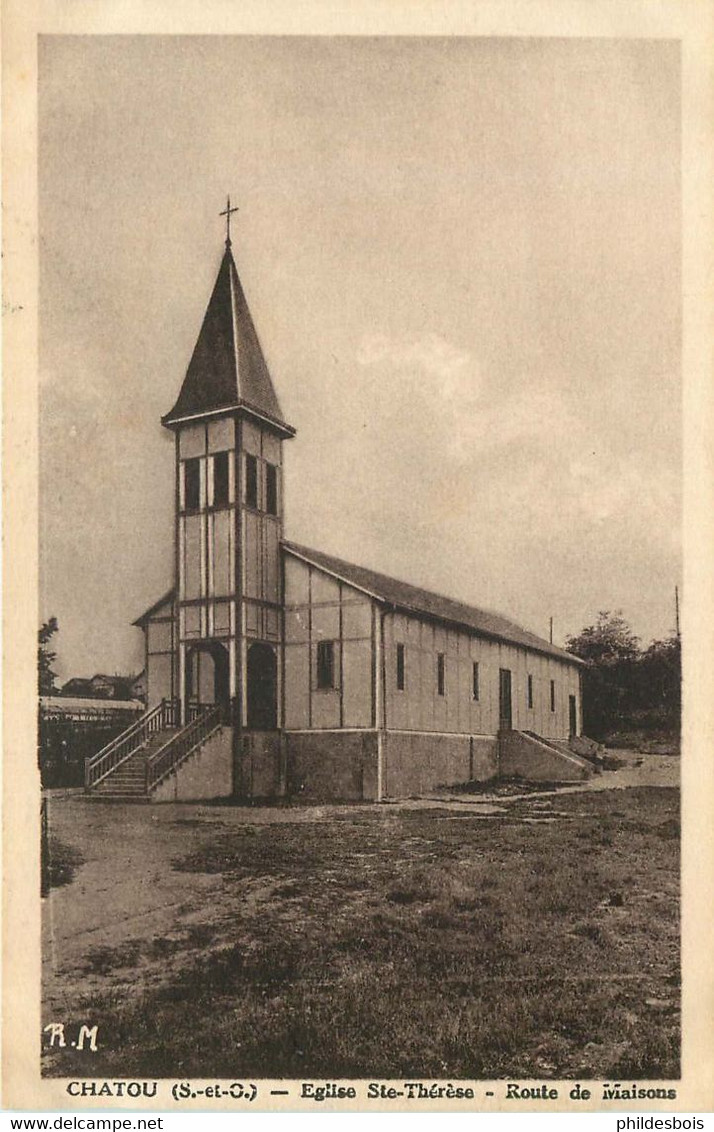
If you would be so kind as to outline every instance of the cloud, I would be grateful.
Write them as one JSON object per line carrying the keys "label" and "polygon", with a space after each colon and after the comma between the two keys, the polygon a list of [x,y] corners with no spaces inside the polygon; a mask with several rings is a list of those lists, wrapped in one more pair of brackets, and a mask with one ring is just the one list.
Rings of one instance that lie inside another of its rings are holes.
{"label": "cloud", "polygon": [[477,456],[527,441],[540,441],[546,449],[552,449],[554,439],[565,440],[572,449],[582,437],[582,427],[555,382],[533,381],[525,374],[521,383],[511,384],[505,391],[496,380],[487,380],[478,358],[431,330],[416,339],[394,338],[378,332],[366,335],[358,348],[356,361],[368,374],[362,388],[369,387],[372,401],[376,399],[382,420],[419,421],[430,437],[428,448],[436,443],[445,455],[462,463],[468,463]]}
{"label": "cloud", "polygon": [[361,366],[384,365],[416,374],[420,372],[436,380],[436,392],[449,400],[464,394],[474,397],[478,383],[478,378],[472,354],[455,346],[435,332],[428,332],[417,340],[395,339],[381,333],[365,335],[358,349],[357,360]]}
{"label": "cloud", "polygon": [[521,381],[491,379],[474,355],[432,330],[411,338],[373,332],[363,337],[355,356],[361,372],[349,391],[355,405],[361,405],[367,431],[360,439],[360,451],[371,455],[359,482],[360,495],[368,491],[385,514],[410,526],[464,524],[466,540],[485,537],[494,544],[511,545],[515,530],[522,548],[565,547],[574,540],[593,548],[636,539],[640,545],[660,543],[667,553],[678,551],[678,477],[641,452],[629,450],[599,422],[582,413],[567,375],[524,374]]}

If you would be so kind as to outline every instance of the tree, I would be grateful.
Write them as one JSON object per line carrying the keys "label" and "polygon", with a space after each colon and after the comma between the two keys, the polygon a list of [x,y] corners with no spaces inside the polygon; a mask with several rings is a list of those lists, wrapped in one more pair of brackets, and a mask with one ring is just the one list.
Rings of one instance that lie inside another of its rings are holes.
{"label": "tree", "polygon": [[566,649],[587,662],[604,667],[614,667],[636,661],[640,655],[640,641],[632,632],[621,612],[600,611],[595,625],[586,628],[577,636],[567,638]]}
{"label": "tree", "polygon": [[640,640],[631,630],[620,611],[600,611],[595,624],[585,628],[576,636],[566,639],[566,649],[586,662],[583,677],[583,711],[585,732],[600,739],[621,721],[624,714],[637,706],[639,682]]}
{"label": "tree", "polygon": [[43,623],[38,633],[38,683],[40,695],[53,695],[56,691],[56,674],[53,669],[57,654],[49,649],[48,645],[52,637],[58,630],[57,617],[52,617],[47,621]]}
{"label": "tree", "polygon": [[597,622],[566,641],[566,649],[586,662],[583,674],[583,714],[585,732],[596,738],[605,738],[610,732],[625,728],[668,731],[679,725],[681,698],[681,648],[678,636],[654,641],[642,652],[639,642],[620,612],[601,611],[598,615]]}
{"label": "tree", "polygon": [[641,695],[645,705],[657,713],[663,722],[667,721],[671,724],[678,724],[681,711],[681,645],[678,636],[672,636],[666,639],[654,640],[643,654],[640,661],[640,683]]}

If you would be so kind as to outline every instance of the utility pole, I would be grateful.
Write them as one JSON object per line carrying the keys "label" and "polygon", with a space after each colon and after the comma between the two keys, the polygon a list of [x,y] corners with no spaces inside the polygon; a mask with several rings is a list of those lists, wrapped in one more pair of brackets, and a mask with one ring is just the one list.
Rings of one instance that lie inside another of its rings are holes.
{"label": "utility pole", "polygon": [[550,644],[553,644],[553,617],[551,615],[549,625],[549,638]]}
{"label": "utility pole", "polygon": [[675,586],[675,605],[676,627],[676,636],[678,641],[680,641],[680,625],[679,602],[679,595],[678,586]]}

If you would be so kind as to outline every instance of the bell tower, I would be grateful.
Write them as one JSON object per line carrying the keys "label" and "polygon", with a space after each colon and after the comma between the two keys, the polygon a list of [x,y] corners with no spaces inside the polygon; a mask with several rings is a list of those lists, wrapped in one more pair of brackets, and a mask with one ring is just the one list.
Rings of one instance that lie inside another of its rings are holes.
{"label": "bell tower", "polygon": [[283,442],[296,433],[283,416],[237,272],[230,239],[231,200],[227,202],[225,251],[176,405],[162,419],[162,424],[174,432],[176,440],[176,506],[175,529],[176,566],[177,682],[183,723],[189,719],[196,705],[220,703],[237,727],[269,732],[280,727],[282,652],[282,585],[280,564],[283,506]]}

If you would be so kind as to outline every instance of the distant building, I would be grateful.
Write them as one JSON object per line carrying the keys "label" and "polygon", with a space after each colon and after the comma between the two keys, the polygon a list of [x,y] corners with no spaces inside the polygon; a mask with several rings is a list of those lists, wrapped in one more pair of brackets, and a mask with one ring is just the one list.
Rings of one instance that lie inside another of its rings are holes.
{"label": "distant building", "polygon": [[61,691],[61,696],[119,700],[130,700],[137,698],[133,690],[135,682],[141,677],[110,675],[98,673],[90,678],[72,678],[63,685]]}
{"label": "distant building", "polygon": [[143,702],[137,698],[125,699],[111,699],[96,697],[62,696],[41,696],[39,703],[41,719],[70,720],[80,723],[94,723],[98,721],[117,720],[124,718],[134,717],[143,710]]}
{"label": "distant building", "polygon": [[38,720],[38,756],[43,787],[78,786],[84,781],[84,763],[86,758],[90,758],[123,731],[141,715],[144,707],[142,701],[108,699],[92,696],[79,698],[67,695],[40,696]]}
{"label": "distant building", "polygon": [[[283,538],[283,446],[296,432],[284,419],[236,269],[229,240],[177,402],[161,423],[175,434],[175,578],[173,586],[134,622],[145,632],[147,701],[168,737],[154,775],[133,774],[154,798],[232,794],[245,796],[295,794],[315,797],[381,799],[496,775],[499,771],[545,778],[584,778],[588,767],[573,750],[581,729],[580,662],[568,653],[501,616],[425,590]],[[107,757],[89,783],[111,794],[113,766]],[[128,769],[116,778],[125,794],[131,784]],[[153,760],[152,748],[137,749],[132,758]],[[175,727],[193,727],[182,740],[171,738]],[[315,475],[329,475],[315,452]]]}

